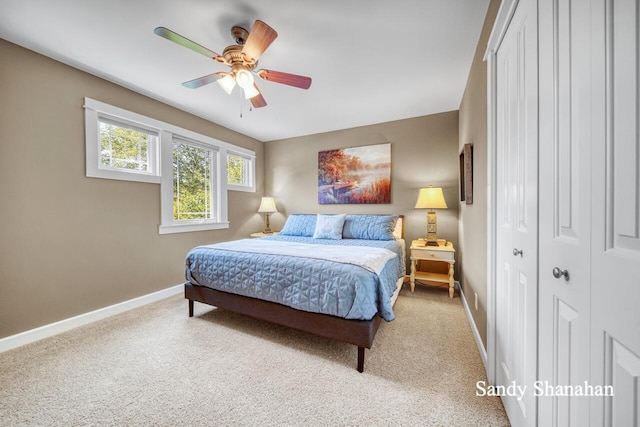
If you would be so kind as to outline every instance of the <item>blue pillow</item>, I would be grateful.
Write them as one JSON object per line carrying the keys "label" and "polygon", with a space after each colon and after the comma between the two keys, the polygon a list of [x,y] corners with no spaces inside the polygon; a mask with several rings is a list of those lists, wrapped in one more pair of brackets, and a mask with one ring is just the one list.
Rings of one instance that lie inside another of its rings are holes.
{"label": "blue pillow", "polygon": [[283,235],[295,236],[312,237],[315,231],[317,216],[308,214],[293,214],[288,217],[283,229],[278,234]]}
{"label": "blue pillow", "polygon": [[318,214],[317,216],[316,227],[312,238],[321,239],[326,239],[341,240],[346,214],[328,215]]}
{"label": "blue pillow", "polygon": [[348,239],[383,240],[395,240],[393,233],[398,219],[398,215],[383,215],[351,214],[346,216],[343,232],[343,238]]}

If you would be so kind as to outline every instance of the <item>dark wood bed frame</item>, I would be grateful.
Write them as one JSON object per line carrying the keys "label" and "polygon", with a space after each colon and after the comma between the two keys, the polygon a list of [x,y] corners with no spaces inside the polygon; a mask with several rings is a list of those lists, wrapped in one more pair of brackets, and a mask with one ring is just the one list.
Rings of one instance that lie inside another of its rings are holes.
{"label": "dark wood bed frame", "polygon": [[365,348],[370,348],[382,318],[378,316],[369,321],[345,319],[329,315],[307,312],[291,308],[280,304],[216,290],[206,287],[194,285],[188,282],[185,285],[185,296],[189,301],[189,316],[193,318],[194,301],[196,301],[256,318],[351,344],[358,346],[358,355],[357,370],[363,373]]}
{"label": "dark wood bed frame", "polygon": [[[379,315],[370,320],[352,320],[324,314],[313,313],[295,309],[276,303],[230,293],[192,284],[188,281],[185,285],[185,298],[189,300],[189,318],[194,316],[194,301],[225,309],[242,314],[324,337],[356,345],[358,349],[357,366],[358,372],[362,373],[364,369],[365,348],[371,348],[376,333],[382,320]],[[401,214],[402,222],[401,235],[404,239],[404,218]]]}

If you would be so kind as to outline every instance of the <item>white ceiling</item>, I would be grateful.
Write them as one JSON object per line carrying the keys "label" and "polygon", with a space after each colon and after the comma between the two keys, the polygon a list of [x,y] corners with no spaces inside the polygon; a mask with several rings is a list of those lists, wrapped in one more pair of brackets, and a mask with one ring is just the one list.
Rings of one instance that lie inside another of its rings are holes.
{"label": "white ceiling", "polygon": [[[306,135],[455,110],[459,107],[489,0],[103,0],[0,0],[0,37],[261,141]],[[259,67],[309,76],[314,80],[310,89],[305,90],[256,79],[268,106],[249,112],[250,103],[242,98],[239,87],[229,96],[215,83],[194,90],[183,87],[180,83],[218,71],[226,71],[227,67],[154,34],[154,27],[164,26],[218,53],[233,43],[229,28],[239,24],[249,29],[256,18],[264,21],[278,32],[278,37],[261,57]]]}

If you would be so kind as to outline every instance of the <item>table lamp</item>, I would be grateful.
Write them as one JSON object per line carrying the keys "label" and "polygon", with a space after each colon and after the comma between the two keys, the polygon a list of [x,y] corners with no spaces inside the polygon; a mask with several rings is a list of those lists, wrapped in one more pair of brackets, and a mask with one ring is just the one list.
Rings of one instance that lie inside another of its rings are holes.
{"label": "table lamp", "polygon": [[269,215],[273,213],[278,212],[276,206],[275,201],[273,197],[262,197],[260,206],[258,212],[260,213],[264,213],[266,218],[265,228],[263,231],[264,234],[272,234],[273,232],[270,227],[269,220]]}
{"label": "table lamp", "polygon": [[415,207],[417,209],[428,209],[427,214],[427,231],[426,242],[427,246],[438,246],[437,239],[437,219],[435,209],[446,209],[447,207],[443,194],[442,188],[438,187],[432,187],[431,185],[428,187],[420,189],[418,198]]}

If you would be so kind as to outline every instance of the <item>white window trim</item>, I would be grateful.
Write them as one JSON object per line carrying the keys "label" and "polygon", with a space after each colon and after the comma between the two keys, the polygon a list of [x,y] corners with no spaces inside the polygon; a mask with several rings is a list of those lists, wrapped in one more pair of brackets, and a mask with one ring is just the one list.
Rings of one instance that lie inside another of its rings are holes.
{"label": "white window trim", "polygon": [[[246,171],[247,184],[243,184],[227,183],[227,188],[230,190],[237,191],[254,192],[256,191],[255,176],[255,155],[249,155],[232,150],[227,150],[227,154],[225,156],[225,169],[227,166],[227,155],[235,156],[243,158],[248,161],[249,165]],[[227,179],[228,175],[225,171],[225,179]]]}
{"label": "white window trim", "polygon": [[[159,147],[160,143],[159,137],[160,129],[149,122],[147,118],[138,114],[96,101],[85,97],[85,117],[86,173],[87,177],[154,183],[160,183],[161,176]],[[99,122],[100,118],[106,119],[111,122],[120,124],[124,127],[129,126],[143,130],[158,136],[158,144],[149,144],[151,173],[134,170],[119,170],[102,168],[100,162],[100,137]]]}
{"label": "white window trim", "polygon": [[[167,123],[100,102],[86,97],[84,101],[87,147],[86,154],[87,176],[102,178],[157,183],[161,185],[161,223],[159,227],[159,234],[166,234],[229,228],[227,191],[231,190],[255,192],[255,152],[238,146]],[[179,139],[191,141],[195,144],[209,147],[217,152],[214,165],[216,173],[214,195],[216,199],[214,220],[190,221],[173,221],[173,184],[172,147],[174,136]],[[130,123],[138,127],[149,129],[157,132],[159,141],[159,163],[156,176],[100,169],[101,176],[89,175],[89,168],[94,166],[98,169],[99,155],[98,119],[100,115],[115,120],[122,120],[123,124]],[[227,183],[227,153],[249,159],[251,166],[249,171],[251,187],[235,185]],[[89,144],[90,135],[95,135],[95,143]]]}
{"label": "white window trim", "polygon": [[[226,149],[211,142],[220,142],[220,141],[184,130],[180,133],[163,132],[161,136],[162,145],[161,149],[165,152],[172,153],[174,140],[181,141],[210,149],[214,152],[212,176],[216,176],[213,188],[214,208],[213,219],[182,221],[175,221],[173,215],[173,160],[172,155],[162,156],[162,169],[168,172],[163,174],[161,186],[161,224],[159,228],[159,234],[165,234],[229,228],[227,205],[226,178]],[[224,164],[225,175],[218,173]],[[208,139],[213,141],[204,141]]]}

